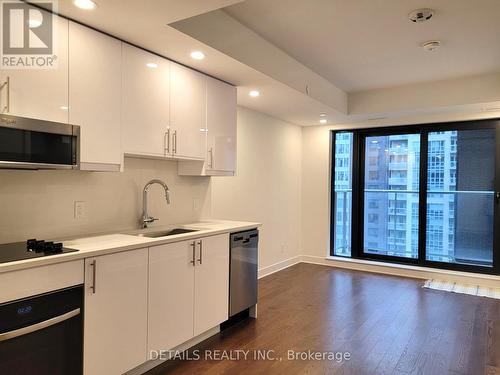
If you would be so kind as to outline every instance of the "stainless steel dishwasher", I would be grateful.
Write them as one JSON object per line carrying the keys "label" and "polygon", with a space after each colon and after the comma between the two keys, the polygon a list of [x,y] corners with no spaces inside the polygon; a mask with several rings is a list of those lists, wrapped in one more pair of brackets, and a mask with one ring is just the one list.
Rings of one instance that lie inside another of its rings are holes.
{"label": "stainless steel dishwasher", "polygon": [[258,246],[259,234],[257,229],[253,230],[231,234],[230,245],[230,287],[229,316],[231,317],[256,304],[258,295],[257,286],[258,256]]}

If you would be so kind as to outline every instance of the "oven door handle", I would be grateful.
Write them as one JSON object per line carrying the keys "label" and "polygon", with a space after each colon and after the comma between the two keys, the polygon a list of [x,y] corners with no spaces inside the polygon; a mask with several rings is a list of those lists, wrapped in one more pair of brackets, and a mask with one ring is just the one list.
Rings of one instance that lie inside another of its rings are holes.
{"label": "oven door handle", "polygon": [[64,314],[32,325],[14,330],[0,334],[0,342],[28,334],[54,325],[62,322],[76,316],[80,314],[80,307]]}

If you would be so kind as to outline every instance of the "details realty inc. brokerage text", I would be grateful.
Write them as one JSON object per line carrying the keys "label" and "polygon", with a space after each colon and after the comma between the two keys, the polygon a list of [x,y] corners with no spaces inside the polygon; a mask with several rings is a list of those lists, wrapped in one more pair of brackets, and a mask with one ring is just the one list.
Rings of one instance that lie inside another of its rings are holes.
{"label": "details realty inc. brokerage text", "polygon": [[271,349],[247,350],[242,349],[228,350],[209,349],[205,350],[182,351],[178,350],[150,350],[150,360],[172,360],[195,361],[199,360],[222,361],[281,361],[285,360],[292,361],[329,361],[342,362],[351,360],[351,353],[347,352],[319,351],[311,351],[313,350],[302,351],[288,350],[284,353],[279,353]]}

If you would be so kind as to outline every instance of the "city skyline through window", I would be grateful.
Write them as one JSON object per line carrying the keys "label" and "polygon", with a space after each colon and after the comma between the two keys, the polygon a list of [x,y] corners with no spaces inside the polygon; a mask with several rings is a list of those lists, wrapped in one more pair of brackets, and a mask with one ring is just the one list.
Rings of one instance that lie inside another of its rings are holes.
{"label": "city skyline through window", "polygon": [[405,262],[424,264],[446,264],[476,268],[493,268],[494,262],[496,201],[496,160],[497,128],[488,123],[484,128],[467,127],[448,130],[442,126],[437,130],[414,127],[399,133],[394,128],[384,134],[384,129],[359,131],[334,132],[332,215],[332,255],[386,259],[401,259]]}

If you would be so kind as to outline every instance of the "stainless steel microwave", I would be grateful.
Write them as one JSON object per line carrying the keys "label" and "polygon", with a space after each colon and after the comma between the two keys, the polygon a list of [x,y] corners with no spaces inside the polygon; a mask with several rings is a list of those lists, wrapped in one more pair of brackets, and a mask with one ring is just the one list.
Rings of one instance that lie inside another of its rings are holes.
{"label": "stainless steel microwave", "polygon": [[80,145],[80,126],[1,114],[0,119],[0,168],[19,169],[79,169]]}

